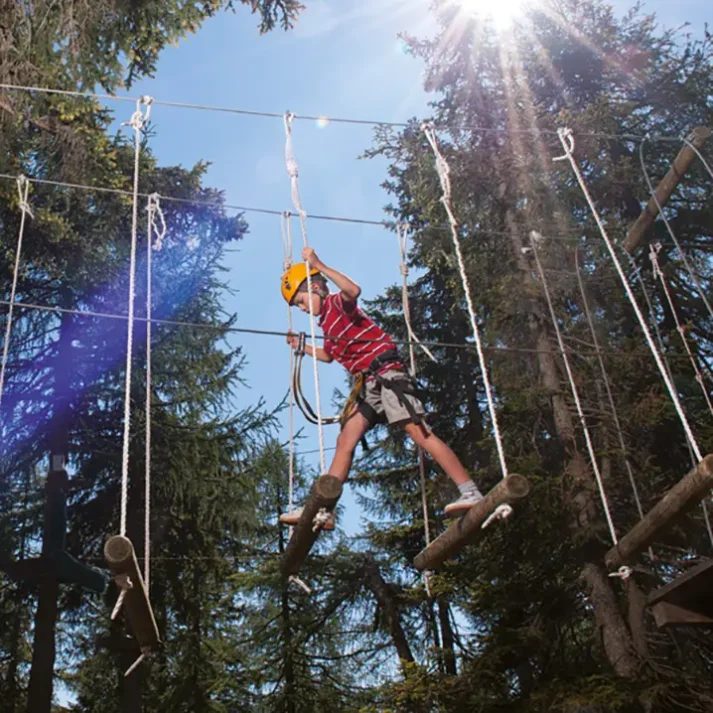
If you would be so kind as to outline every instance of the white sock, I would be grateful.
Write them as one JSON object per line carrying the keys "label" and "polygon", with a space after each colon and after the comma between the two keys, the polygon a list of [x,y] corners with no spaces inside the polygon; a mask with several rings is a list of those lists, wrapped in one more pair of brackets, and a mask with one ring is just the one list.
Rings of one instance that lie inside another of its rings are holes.
{"label": "white sock", "polygon": [[457,486],[459,491],[463,495],[477,494],[479,491],[476,485],[473,480],[469,480]]}

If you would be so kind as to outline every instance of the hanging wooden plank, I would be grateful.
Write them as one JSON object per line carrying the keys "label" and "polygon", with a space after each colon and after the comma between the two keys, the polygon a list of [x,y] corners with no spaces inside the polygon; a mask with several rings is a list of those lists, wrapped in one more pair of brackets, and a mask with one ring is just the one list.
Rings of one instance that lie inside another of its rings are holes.
{"label": "hanging wooden plank", "polygon": [[280,566],[283,575],[287,576],[297,574],[320,533],[314,530],[314,519],[318,512],[323,508],[329,512],[333,511],[342,493],[343,485],[339,479],[330,475],[322,475],[316,479],[303,509],[300,519],[294,529],[290,540],[282,558]]}
{"label": "hanging wooden plank", "polygon": [[[674,161],[671,167],[654,192],[659,205],[665,206],[677,186],[696,158],[696,152],[685,144]],[[623,245],[625,250],[631,255],[636,250],[659,213],[658,205],[652,196],[643,211],[628,232]],[[687,138],[695,148],[700,149],[711,134],[711,130],[706,127],[700,126],[695,129]]]}
{"label": "hanging wooden plank", "polygon": [[128,618],[130,627],[142,651],[147,650],[156,650],[160,643],[160,637],[148,595],[140,572],[132,543],[128,538],[121,536],[111,536],[105,544],[104,553],[107,564],[114,575],[127,575],[132,585],[126,592],[123,607]]}
{"label": "hanging wooden plank", "polygon": [[515,501],[523,498],[529,493],[529,483],[524,476],[517,474],[511,474],[499,482],[483,499],[469,510],[428,546],[421,551],[414,560],[414,567],[419,570],[434,569],[477,538],[482,531],[482,525],[498,506],[504,504],[511,504]]}
{"label": "hanging wooden plank", "polygon": [[703,460],[665,494],[663,498],[619,541],[618,545],[610,549],[605,556],[606,565],[611,569],[615,569],[630,562],[633,557],[653,543],[660,532],[668,527],[677,519],[702,500],[713,487],[713,455],[707,455]]}

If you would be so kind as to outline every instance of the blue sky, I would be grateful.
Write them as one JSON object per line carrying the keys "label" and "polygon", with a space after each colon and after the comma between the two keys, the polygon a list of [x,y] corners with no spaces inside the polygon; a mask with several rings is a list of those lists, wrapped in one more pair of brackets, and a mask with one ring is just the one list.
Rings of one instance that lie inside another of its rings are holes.
{"label": "blue sky", "polygon": [[[219,14],[186,40],[162,53],[155,79],[141,81],[131,88],[130,95],[148,94],[157,99],[274,112],[399,121],[426,115],[429,98],[422,89],[420,62],[406,55],[396,35],[403,30],[420,36],[432,31],[426,0],[305,0],[307,7],[294,31],[259,35],[247,10]],[[153,106],[151,118],[157,133],[151,144],[161,163],[191,165],[202,159],[212,162],[206,183],[225,191],[227,203],[279,210],[291,210],[290,187],[284,161],[284,130],[282,120]],[[311,121],[294,121],[294,152],[299,165],[302,200],[307,213],[343,216],[381,220],[388,198],[380,186],[386,175],[384,162],[357,160],[358,154],[371,145],[372,127],[331,123],[322,127]],[[286,307],[280,296],[278,282],[282,264],[280,218],[246,212],[251,232],[228,257],[229,279],[237,294],[226,301],[226,309],[238,313],[238,327],[286,329]],[[363,286],[363,298],[371,299],[400,278],[397,237],[383,228],[312,220],[308,222],[308,239],[326,263],[347,273]],[[244,375],[251,388],[241,390],[237,405],[244,406],[264,396],[269,406],[277,403],[288,390],[288,349],[280,338],[240,335],[238,341],[249,360]],[[692,21],[694,34],[701,35],[704,21],[713,19],[710,0],[649,0],[644,7],[668,26]],[[343,386],[343,371],[335,364],[320,367],[323,401],[329,407],[333,388]],[[358,513],[349,488],[343,500],[349,512],[343,523],[350,533],[359,529]],[[316,429],[297,417],[309,436],[298,447],[306,451],[317,446]],[[131,105],[116,104],[117,119],[129,120]],[[296,328],[309,330],[306,316],[294,313]],[[326,427],[326,445],[334,445],[337,426]],[[304,382],[308,395],[313,393],[311,369],[305,371]],[[297,222],[293,228],[296,252],[302,243]],[[615,8],[620,12],[632,3],[615,0]],[[317,456],[310,456],[306,462],[316,466]]]}

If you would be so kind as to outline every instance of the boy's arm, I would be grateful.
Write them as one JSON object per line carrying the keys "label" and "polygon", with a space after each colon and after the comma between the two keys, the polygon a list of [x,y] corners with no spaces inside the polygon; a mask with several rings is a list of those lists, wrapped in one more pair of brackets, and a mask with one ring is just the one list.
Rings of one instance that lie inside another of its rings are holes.
{"label": "boy's arm", "polygon": [[345,301],[353,302],[360,296],[361,292],[359,285],[338,271],[325,265],[319,258],[314,250],[308,247],[303,249],[302,253],[303,259],[307,260],[312,268],[319,270],[324,276],[335,284],[339,288]]}
{"label": "boy's arm", "polygon": [[[330,363],[333,361],[333,357],[329,355],[324,348],[318,347],[314,351],[311,345],[306,344],[304,348],[306,355],[315,356],[320,361]],[[291,333],[287,335],[287,343],[294,349],[298,348],[299,339],[296,334]]]}

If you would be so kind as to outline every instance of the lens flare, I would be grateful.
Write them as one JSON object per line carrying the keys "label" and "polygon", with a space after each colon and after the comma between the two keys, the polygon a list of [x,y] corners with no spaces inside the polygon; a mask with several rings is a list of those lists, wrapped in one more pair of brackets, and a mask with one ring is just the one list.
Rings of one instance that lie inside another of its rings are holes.
{"label": "lens flare", "polygon": [[496,27],[503,29],[508,27],[518,20],[526,0],[455,0],[454,4],[461,8],[462,11],[474,15],[478,15],[490,19]]}

